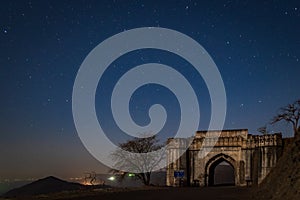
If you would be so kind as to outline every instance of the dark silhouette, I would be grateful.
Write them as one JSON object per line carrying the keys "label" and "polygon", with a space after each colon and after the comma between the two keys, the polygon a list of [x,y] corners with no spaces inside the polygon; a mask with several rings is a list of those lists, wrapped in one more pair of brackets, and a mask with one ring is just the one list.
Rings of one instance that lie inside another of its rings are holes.
{"label": "dark silhouette", "polygon": [[92,173],[85,173],[85,183],[88,183],[88,181],[90,185],[94,185],[94,183],[96,180],[96,173],[94,172],[90,172]]}
{"label": "dark silhouette", "polygon": [[267,127],[265,126],[263,126],[259,128],[256,130],[264,135],[268,134],[267,133]]}
{"label": "dark silhouette", "polygon": [[299,129],[299,125],[300,111],[300,99],[293,103],[281,108],[280,109],[279,113],[272,119],[271,124],[273,124],[283,120],[287,122],[287,123],[291,123],[293,127],[294,136],[298,135],[297,134],[297,130]]}
{"label": "dark silhouette", "polygon": [[63,191],[67,191],[83,189],[85,187],[84,186],[78,183],[74,183],[65,181],[52,176],[51,176],[41,179],[40,179],[22,187],[11,190],[2,196],[7,197],[28,196],[43,194],[54,193]]}
{"label": "dark silhouette", "polygon": [[[154,134],[153,136],[141,138],[137,138],[128,141],[124,143],[119,144],[120,149],[119,149],[112,153],[112,156],[115,162],[115,168],[120,169],[125,169],[121,171],[112,169],[113,173],[118,174],[119,180],[121,181],[130,174],[132,177],[142,181],[143,185],[150,185],[151,174],[154,169],[162,160],[165,156],[163,148],[161,149],[162,145],[159,144],[159,141]],[[130,152],[136,154],[129,154],[125,152]],[[147,154],[151,152],[153,154]]]}

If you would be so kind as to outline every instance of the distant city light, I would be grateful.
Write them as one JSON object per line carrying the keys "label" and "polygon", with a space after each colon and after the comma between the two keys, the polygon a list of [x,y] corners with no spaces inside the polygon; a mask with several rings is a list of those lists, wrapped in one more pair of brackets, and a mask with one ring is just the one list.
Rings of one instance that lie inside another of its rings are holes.
{"label": "distant city light", "polygon": [[81,184],[86,185],[92,185],[90,182],[86,181],[85,181]]}

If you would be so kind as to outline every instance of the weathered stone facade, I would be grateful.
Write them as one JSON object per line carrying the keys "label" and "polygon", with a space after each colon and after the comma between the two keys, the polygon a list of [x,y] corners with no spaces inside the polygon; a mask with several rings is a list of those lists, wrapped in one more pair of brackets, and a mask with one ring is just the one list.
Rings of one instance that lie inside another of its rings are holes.
{"label": "weathered stone facade", "polygon": [[[191,186],[196,184],[200,186],[205,186],[214,185],[214,170],[217,165],[224,161],[231,165],[234,171],[234,181],[236,186],[243,186],[248,183],[259,184],[266,176],[275,165],[282,152],[283,144],[282,134],[253,135],[249,134],[247,129],[240,129],[236,130],[208,131],[200,131],[196,132],[195,136],[191,138],[171,138],[167,141],[170,145],[167,151],[168,164],[167,171],[167,186],[177,186],[180,184]],[[185,174],[183,178],[174,178],[174,172],[181,171]],[[182,156],[174,162],[174,156],[178,158],[178,154]]]}

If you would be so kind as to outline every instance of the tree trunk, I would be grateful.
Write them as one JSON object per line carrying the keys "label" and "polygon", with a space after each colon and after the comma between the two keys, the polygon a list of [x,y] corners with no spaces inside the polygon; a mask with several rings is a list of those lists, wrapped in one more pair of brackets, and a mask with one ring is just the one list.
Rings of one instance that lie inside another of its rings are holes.
{"label": "tree trunk", "polygon": [[141,176],[142,176],[142,180],[143,184],[147,186],[150,185],[151,172],[145,172],[147,173],[142,173]]}
{"label": "tree trunk", "polygon": [[151,172],[147,172],[146,174],[147,178],[147,184],[145,185],[150,185]]}

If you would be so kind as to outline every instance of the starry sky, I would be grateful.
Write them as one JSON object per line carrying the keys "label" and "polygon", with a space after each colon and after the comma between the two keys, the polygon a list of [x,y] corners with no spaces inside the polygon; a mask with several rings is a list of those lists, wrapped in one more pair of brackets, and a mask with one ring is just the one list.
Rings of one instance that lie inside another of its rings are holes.
{"label": "starry sky", "polygon": [[[61,177],[82,176],[84,172],[91,171],[103,172],[106,168],[90,155],[81,143],[76,131],[72,114],[72,89],[78,69],[89,52],[108,37],[127,30],[140,27],[164,27],[184,33],[200,43],[213,58],[223,78],[227,96],[227,114],[224,129],[247,128],[250,133],[257,133],[258,128],[267,124],[280,107],[299,99],[300,49],[300,1],[171,1],[133,1],[1,1],[0,12],[0,84],[2,95],[0,102],[1,109],[0,116],[0,168],[0,180],[6,178],[16,178],[39,177],[49,175],[56,175]],[[210,116],[210,102],[206,86],[200,76],[194,76],[194,72],[187,62],[169,53],[151,49],[134,51],[117,59],[105,73],[103,80],[105,84],[99,84],[96,95],[96,103],[97,116],[107,116],[105,122],[100,122],[106,131],[110,133],[108,137],[116,144],[129,138],[115,126],[109,110],[109,95],[118,78],[133,66],[149,62],[163,63],[172,66],[189,79],[200,100],[201,118],[199,129],[206,129]],[[129,105],[132,116],[137,124],[144,125],[150,122],[146,112],[153,103],[160,103],[165,106],[169,117],[164,131],[160,133],[160,139],[164,140],[177,130],[179,117],[178,101],[169,90],[158,85],[146,85],[135,92]],[[268,131],[273,132],[281,131],[286,138],[292,135],[291,127],[283,123],[273,126],[267,125]]]}

